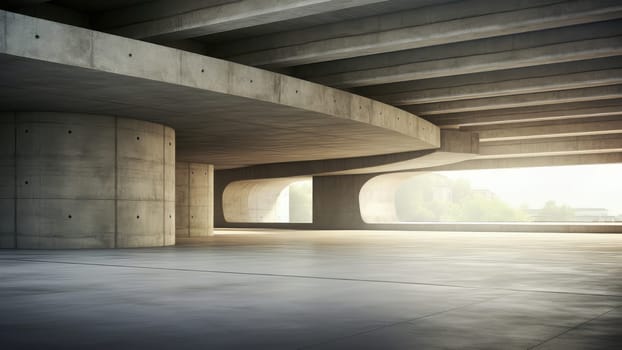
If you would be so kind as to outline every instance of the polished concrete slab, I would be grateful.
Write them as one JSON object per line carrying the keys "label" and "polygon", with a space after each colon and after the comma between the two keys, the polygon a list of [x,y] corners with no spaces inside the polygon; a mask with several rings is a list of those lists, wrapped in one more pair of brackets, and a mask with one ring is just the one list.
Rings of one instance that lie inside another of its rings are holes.
{"label": "polished concrete slab", "polygon": [[110,349],[199,349],[449,349],[614,349],[622,344],[622,235],[607,234],[498,233],[353,231],[316,231],[220,230],[215,237],[185,240],[174,247],[112,250],[0,250],[0,349]]}

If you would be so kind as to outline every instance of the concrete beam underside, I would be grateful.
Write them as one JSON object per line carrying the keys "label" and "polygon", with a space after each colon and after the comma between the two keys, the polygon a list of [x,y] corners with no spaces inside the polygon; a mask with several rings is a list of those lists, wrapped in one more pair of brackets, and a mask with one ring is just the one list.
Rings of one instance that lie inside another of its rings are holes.
{"label": "concrete beam underside", "polygon": [[[440,131],[436,126],[403,110],[356,95],[278,74],[178,50],[2,11],[0,18],[7,30],[0,33],[0,59],[4,68],[0,73],[0,96],[3,110],[27,110],[36,104],[42,108],[79,112],[120,114],[170,125],[177,130],[179,159],[183,161],[200,161],[208,158],[218,167],[237,167],[251,164],[348,157],[431,149],[440,147]],[[47,80],[45,86],[36,83],[43,77]]]}

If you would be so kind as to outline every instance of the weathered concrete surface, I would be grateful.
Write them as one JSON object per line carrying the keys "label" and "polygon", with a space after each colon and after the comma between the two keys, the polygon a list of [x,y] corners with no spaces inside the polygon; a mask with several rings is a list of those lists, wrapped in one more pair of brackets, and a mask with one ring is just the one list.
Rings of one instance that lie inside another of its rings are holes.
{"label": "weathered concrete surface", "polygon": [[490,110],[509,108],[514,108],[576,102],[587,101],[596,101],[622,98],[622,85],[611,85],[586,88],[564,90],[505,96],[482,98],[477,98],[466,100],[449,101],[414,105],[405,107],[405,109],[423,115],[430,116],[440,114],[459,113],[464,112]]}
{"label": "weathered concrete surface", "polygon": [[435,150],[408,152],[365,157],[282,163],[259,165],[237,169],[218,170],[216,180],[216,188],[222,188],[232,181],[253,179],[280,178],[314,175],[334,175],[357,174],[379,173],[395,171],[402,171],[440,166],[460,162],[477,157],[479,150],[478,134],[467,131],[449,130],[441,130],[441,147]]}
{"label": "weathered concrete surface", "polygon": [[293,71],[294,75],[336,87],[354,87],[401,82],[458,75],[471,73],[497,71],[504,69],[530,67],[547,64],[553,64],[616,56],[620,56],[620,20],[613,20],[582,25],[565,27],[506,36],[502,36],[444,45],[365,56],[331,62],[313,64],[296,67]]}
{"label": "weathered concrete surface", "polygon": [[[538,138],[557,137],[589,135],[622,134],[622,119],[617,116],[608,116],[606,117],[576,118],[572,121],[564,120],[559,120],[519,123],[509,123],[502,125],[498,125],[480,126],[476,128],[481,142],[485,142],[505,140]],[[462,127],[461,130],[469,130],[469,127]]]}
{"label": "weathered concrete surface", "polygon": [[9,113],[0,113],[0,248],[14,248],[16,243],[15,230],[15,209],[16,205],[15,166],[15,132],[14,115]]}
{"label": "weathered concrete surface", "polygon": [[[215,193],[215,220],[217,227],[225,227],[230,223],[248,223],[275,222],[274,205],[279,193],[286,187],[297,180],[296,176],[307,175],[314,175],[314,181],[322,181],[322,177],[328,175],[344,175],[383,173],[394,171],[402,171],[432,167],[460,162],[478,157],[479,151],[478,134],[453,130],[441,130],[441,147],[434,151],[425,151],[357,158],[261,165],[238,169],[223,170],[216,172],[214,185]],[[364,175],[360,177],[344,177],[342,188],[330,187],[316,197],[314,192],[314,206],[317,205],[319,210],[337,218],[346,210],[356,223],[355,228],[361,228],[363,224],[358,213],[358,193],[362,185],[357,179],[353,185],[344,183],[351,179],[370,178]],[[341,227],[342,223],[334,223],[338,226],[329,226],[330,218],[323,222],[313,221],[322,227]],[[349,218],[338,218],[346,222],[351,222]],[[329,176],[339,182],[338,176]],[[344,198],[336,198],[343,194]]]}
{"label": "weathered concrete surface", "polygon": [[362,188],[366,182],[374,177],[374,175],[342,175],[340,176],[319,176],[313,177],[313,227],[317,229],[359,229],[364,228],[365,224],[361,216],[360,201],[359,196]]}
{"label": "weathered concrete surface", "polygon": [[292,231],[254,230],[248,231],[218,231],[214,238],[189,240],[187,246],[113,251],[0,251],[0,338],[5,348],[25,348],[206,349],[418,349],[441,348],[512,349],[615,349],[622,341],[622,279],[622,235],[469,233],[365,231]]}
{"label": "weathered concrete surface", "polygon": [[[386,0],[350,0],[344,1],[322,0],[242,0],[215,6],[207,6],[171,16],[161,14],[152,20],[127,25],[111,30],[116,34],[131,38],[159,40],[176,40],[250,27],[273,22],[291,20],[307,16],[322,14],[364,5],[382,2]],[[153,12],[160,8],[159,4],[150,4],[150,6],[140,6],[138,11]],[[136,15],[132,14],[121,13],[135,21]],[[103,26],[110,26],[100,18],[99,24]],[[124,12],[132,12],[131,8]]]}
{"label": "weathered concrete surface", "polygon": [[[520,8],[515,1],[492,2],[476,1],[465,1],[413,10],[401,13],[362,19],[345,24],[333,25],[332,28],[318,27],[297,33],[308,37],[307,42],[294,45],[279,41],[280,46],[229,57],[233,61],[256,66],[278,67],[299,65],[431,46],[546,29],[618,18],[622,17],[622,5],[615,1],[571,1],[548,4],[541,2],[539,7]],[[322,40],[316,38],[329,30],[338,35]],[[351,33],[359,28],[365,28],[366,32],[358,34]],[[432,23],[425,23],[431,19],[436,20]]]}
{"label": "weathered concrete surface", "polygon": [[266,163],[350,157],[433,149],[440,145],[440,129],[427,121],[400,109],[353,94],[283,75],[174,49],[2,11],[0,15],[5,32],[1,32],[0,42],[6,43],[0,52],[0,82],[0,109],[8,111],[28,110],[35,104],[41,109],[86,113],[121,115],[169,125],[176,130],[178,138],[178,158],[182,161],[204,162],[207,158],[218,167],[224,168]]}
{"label": "weathered concrete surface", "polygon": [[289,186],[294,183],[301,180],[302,178],[290,177],[288,178],[266,179],[236,181],[227,185],[222,193],[222,213],[226,222],[246,222],[250,223],[263,222],[269,223],[280,222],[277,213],[277,201],[282,191]]}
{"label": "weathered concrete surface", "polygon": [[622,152],[622,137],[618,134],[604,134],[602,135],[572,136],[547,138],[493,141],[482,143],[480,147],[480,154],[479,158],[499,158],[522,157],[538,155],[563,155],[589,153],[607,153]]}
{"label": "weathered concrete surface", "polygon": [[469,56],[463,57],[454,57],[423,62],[411,63],[383,68],[377,68],[341,73],[313,78],[312,80],[324,84],[341,88],[346,88],[403,81],[425,79],[496,70],[524,67],[562,62],[576,61],[592,58],[616,56],[622,54],[620,47],[622,38],[618,37],[596,39],[513,50],[512,52],[496,52],[476,57]]}
{"label": "weathered concrete surface", "polygon": [[443,127],[453,127],[483,125],[500,124],[515,122],[525,122],[555,120],[564,120],[572,123],[573,119],[580,118],[586,118],[622,115],[622,99],[615,99],[611,100],[601,100],[585,102],[578,102],[514,108],[510,108],[497,110],[487,110],[472,112],[452,113],[448,114],[436,115],[428,117],[434,123]]}
{"label": "weathered concrete surface", "polygon": [[[507,74],[497,74],[500,80],[483,83],[476,83],[472,81],[464,85],[439,88],[425,88],[419,85],[418,90],[404,91],[387,94],[385,89],[383,95],[373,96],[378,100],[395,105],[409,105],[427,103],[434,103],[461,100],[486,98],[500,96],[508,96],[543,92],[622,84],[622,68],[617,68],[586,72],[563,72],[563,70],[556,75],[555,68],[547,67],[548,74],[544,76],[519,78],[509,81]],[[378,92],[378,88],[368,90]]]}
{"label": "weathered concrete surface", "polygon": [[214,222],[214,167],[210,164],[204,164],[177,162],[175,172],[175,177],[176,181],[175,186],[176,203],[175,208],[177,218],[176,221],[176,237],[189,237],[208,236],[213,234]]}
{"label": "weathered concrete surface", "polygon": [[[174,245],[174,173],[175,135],[172,129],[158,124],[115,117],[65,113],[20,112],[2,115],[6,120],[14,118],[14,123],[4,122],[0,125],[3,135],[15,135],[15,139],[3,139],[3,178],[1,215],[2,219],[2,246],[22,248],[99,248]],[[15,181],[10,181],[11,174]],[[14,194],[10,200],[11,190]]]}

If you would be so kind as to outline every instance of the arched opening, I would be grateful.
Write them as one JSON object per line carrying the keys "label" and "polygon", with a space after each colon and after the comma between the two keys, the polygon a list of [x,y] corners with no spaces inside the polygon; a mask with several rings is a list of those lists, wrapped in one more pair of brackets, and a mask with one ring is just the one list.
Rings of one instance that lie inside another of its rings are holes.
{"label": "arched opening", "polygon": [[379,175],[369,180],[362,188],[359,195],[361,215],[365,223],[470,222],[505,222],[512,223],[547,222],[580,222],[589,223],[622,222],[622,207],[618,199],[622,194],[622,164],[602,164],[568,166],[428,172],[399,173]]}
{"label": "arched opening", "polygon": [[225,188],[223,195],[223,212],[226,221],[234,223],[312,223],[312,177],[296,177],[294,178],[287,178],[252,180],[237,181],[230,184]]}

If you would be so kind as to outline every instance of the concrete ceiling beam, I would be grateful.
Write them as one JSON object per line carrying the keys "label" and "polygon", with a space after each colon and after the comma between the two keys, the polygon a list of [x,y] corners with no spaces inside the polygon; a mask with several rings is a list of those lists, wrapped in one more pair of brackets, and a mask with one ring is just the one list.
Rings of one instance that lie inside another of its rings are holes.
{"label": "concrete ceiling beam", "polygon": [[[281,47],[229,57],[233,61],[250,65],[274,68],[306,64],[417,48],[533,31],[613,19],[622,18],[622,3],[616,0],[594,1],[584,1],[580,0],[553,4],[537,7],[484,15],[474,15],[470,17],[388,30],[381,30],[391,25],[379,23],[384,18],[378,18],[374,26],[380,28],[377,32],[319,40],[288,46]],[[462,16],[468,7],[477,6],[478,2],[463,2],[458,4],[429,7],[414,12],[410,15],[424,18],[434,12],[445,11]],[[325,28],[315,28],[312,30],[325,31]],[[397,20],[392,17],[384,17],[390,20]]]}
{"label": "concrete ceiling beam", "polygon": [[342,1],[330,0],[244,0],[220,5],[198,9],[175,15],[120,27],[109,30],[113,33],[123,36],[136,39],[146,39],[158,41],[179,40],[270,23],[336,11],[385,1],[387,0],[346,0]]}
{"label": "concrete ceiling beam", "polygon": [[426,118],[440,127],[448,128],[466,126],[472,126],[502,124],[521,122],[525,122],[555,120],[562,120],[580,118],[587,118],[611,116],[617,116],[622,115],[622,100],[617,99],[613,100],[605,100],[582,102],[567,103],[539,106],[480,111],[449,114],[430,116]]}
{"label": "concrete ceiling beam", "polygon": [[232,180],[303,176],[314,175],[333,175],[377,173],[418,169],[431,167],[454,163],[478,157],[479,142],[477,133],[455,130],[441,130],[441,144],[439,149],[378,155],[374,156],[297,162],[265,164],[235,169],[223,170],[219,174],[224,174]]}
{"label": "concrete ceiling beam", "polygon": [[443,88],[409,91],[384,95],[370,96],[374,99],[398,106],[473,99],[525,94],[574,89],[618,84],[622,84],[622,68],[557,75],[549,75],[540,77],[501,81],[492,83],[462,85]]}
{"label": "concrete ceiling beam", "polygon": [[592,39],[548,45],[510,51],[505,51],[462,57],[456,57],[396,65],[392,66],[362,70],[356,70],[312,78],[316,82],[340,88],[349,88],[354,87],[442,77],[473,73],[540,65],[622,55],[622,36],[616,36],[607,38]]}
{"label": "concrete ceiling beam", "polygon": [[494,158],[529,157],[535,156],[554,155],[582,154],[601,153],[622,152],[622,137],[618,134],[609,134],[607,135],[594,135],[537,139],[517,140],[508,140],[487,142],[481,143],[479,148],[480,154],[479,159]]}
{"label": "concrete ceiling beam", "polygon": [[563,103],[587,101],[614,99],[622,98],[622,85],[612,85],[610,86],[600,86],[588,88],[544,92],[493,97],[475,99],[451,101],[423,104],[407,106],[403,109],[422,116],[426,116],[440,114],[446,114],[476,111],[500,109]]}
{"label": "concrete ceiling beam", "polygon": [[459,128],[461,130],[477,132],[480,138],[480,142],[488,142],[508,140],[579,136],[594,135],[617,134],[622,134],[622,119],[617,116],[612,117],[592,118],[539,122],[514,123],[489,127],[469,127]]}
{"label": "concrete ceiling beam", "polygon": [[28,110],[34,106],[39,110],[119,115],[161,123],[177,129],[178,157],[181,161],[197,161],[208,159],[218,167],[231,167],[262,163],[339,158],[432,149],[440,147],[440,129],[429,122],[395,107],[347,92],[267,71],[157,45],[8,12],[0,10],[0,82],[0,111]]}
{"label": "concrete ceiling beam", "polygon": [[532,157],[507,158],[474,159],[459,163],[426,169],[426,171],[468,170],[485,169],[511,168],[534,167],[542,167],[591,164],[599,164],[622,163],[622,152],[606,152],[608,153],[588,154],[554,155],[548,155]]}

